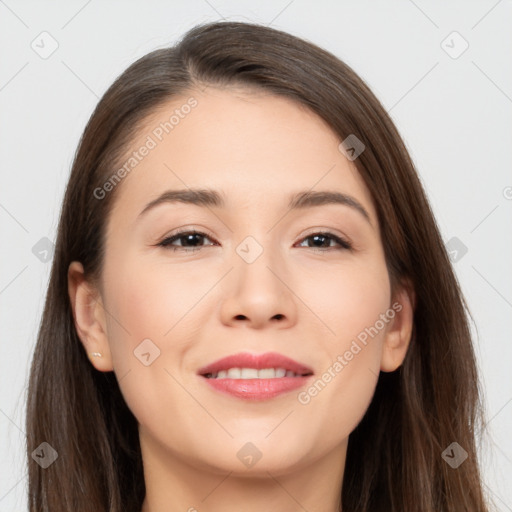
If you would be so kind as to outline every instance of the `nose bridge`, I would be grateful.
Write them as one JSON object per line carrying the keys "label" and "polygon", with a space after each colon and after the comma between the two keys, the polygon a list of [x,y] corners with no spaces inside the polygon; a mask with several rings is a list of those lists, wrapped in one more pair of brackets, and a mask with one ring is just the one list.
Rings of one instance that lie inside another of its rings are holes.
{"label": "nose bridge", "polygon": [[267,233],[258,233],[260,234],[247,235],[236,247],[234,254],[237,280],[243,288],[250,285],[254,289],[253,292],[260,288],[263,294],[278,294],[282,285],[281,281],[275,275],[283,266],[280,262],[281,258],[279,248],[272,237]]}
{"label": "nose bridge", "polygon": [[235,249],[236,257],[234,263],[236,266],[244,264],[250,267],[256,263],[258,268],[262,265],[263,260],[271,267],[279,248],[276,237],[277,231],[272,227],[275,223],[275,219],[270,213],[272,210],[260,201],[254,201],[249,204],[246,197],[242,205],[238,206],[240,212],[242,212],[232,227],[233,232],[243,237],[235,245]]}
{"label": "nose bridge", "polygon": [[295,316],[295,311],[292,294],[285,284],[286,278],[280,248],[272,234],[264,231],[257,232],[253,230],[254,234],[248,235],[236,246],[233,255],[233,271],[229,279],[227,294],[222,304],[222,315],[225,322],[231,322],[241,318],[249,322],[253,327],[257,326],[261,327],[273,319],[286,319],[290,320]]}

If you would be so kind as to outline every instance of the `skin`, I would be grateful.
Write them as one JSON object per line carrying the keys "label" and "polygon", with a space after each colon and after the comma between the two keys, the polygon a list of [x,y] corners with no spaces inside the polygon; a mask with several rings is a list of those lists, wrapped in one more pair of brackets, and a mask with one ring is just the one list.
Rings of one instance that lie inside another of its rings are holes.
{"label": "skin", "polygon": [[[98,371],[115,371],[125,400],[138,421],[147,492],[142,512],[193,511],[338,511],[349,435],[362,418],[375,392],[379,371],[394,371],[403,362],[411,336],[414,296],[403,287],[392,297],[375,208],[370,194],[353,163],[337,148],[341,141],[320,118],[290,100],[247,89],[209,87],[169,101],[146,120],[133,144],[133,151],[142,145],[154,128],[192,95],[199,103],[121,182],[107,227],[106,256],[100,287],[88,282],[78,261],[69,266],[69,290],[77,331],[87,353],[100,352],[103,356],[89,358]],[[310,366],[314,372],[311,383],[322,376],[350,347],[353,340],[398,301],[402,308],[306,405],[298,401],[298,389],[258,403],[215,392],[196,373],[199,368],[222,357],[243,351],[255,353],[278,352]],[[145,206],[167,189],[207,187],[225,191],[226,208],[209,208],[181,203],[161,204],[138,218]],[[289,212],[288,195],[299,190],[326,190],[343,192],[358,200],[369,213],[370,222],[348,205],[325,205]],[[178,251],[156,245],[179,228],[207,231],[213,235],[191,243],[183,239],[173,242]],[[160,355],[147,367],[134,355],[134,349],[147,337],[160,349]],[[264,250],[256,260],[248,264],[235,250],[247,236],[252,236]],[[327,237],[323,252],[307,237],[327,230],[352,242],[353,250],[346,250]],[[262,457],[249,468],[236,455],[248,441],[257,447]]]}

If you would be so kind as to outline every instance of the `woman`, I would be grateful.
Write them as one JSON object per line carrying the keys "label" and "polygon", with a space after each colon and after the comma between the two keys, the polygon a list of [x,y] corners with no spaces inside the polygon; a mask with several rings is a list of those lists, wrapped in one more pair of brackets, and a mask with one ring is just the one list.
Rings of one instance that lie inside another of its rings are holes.
{"label": "woman", "polygon": [[330,53],[286,33],[259,25],[227,22],[196,26],[175,47],[153,51],[129,67],[105,93],[86,127],[75,158],[62,209],[48,294],[30,376],[27,421],[30,511],[274,510],[279,511],[486,511],[476,452],[481,414],[477,373],[464,302],[432,213],[407,150],[386,111],[356,73]]}

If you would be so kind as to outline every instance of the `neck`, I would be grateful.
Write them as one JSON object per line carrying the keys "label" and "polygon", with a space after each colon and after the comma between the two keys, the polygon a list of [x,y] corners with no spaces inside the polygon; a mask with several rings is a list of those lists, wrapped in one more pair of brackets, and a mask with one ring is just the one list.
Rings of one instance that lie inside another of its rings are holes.
{"label": "neck", "polygon": [[236,466],[232,468],[215,468],[198,461],[192,463],[145,439],[141,435],[141,447],[143,459],[146,494],[141,512],[240,512],[261,512],[261,510],[278,510],[282,512],[302,512],[306,511],[341,512],[341,492],[347,443],[336,447],[328,453],[309,463],[291,468],[282,467],[278,469],[265,467],[262,459],[258,464],[261,468],[256,472],[256,465],[249,472]]}

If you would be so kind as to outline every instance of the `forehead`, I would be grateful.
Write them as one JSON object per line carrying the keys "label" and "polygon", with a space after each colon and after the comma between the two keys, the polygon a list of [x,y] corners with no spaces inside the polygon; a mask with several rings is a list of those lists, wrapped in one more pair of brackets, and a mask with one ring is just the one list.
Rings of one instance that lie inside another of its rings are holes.
{"label": "forehead", "polygon": [[334,190],[355,195],[375,219],[375,212],[370,194],[356,168],[339,150],[340,139],[324,120],[302,105],[288,98],[253,89],[207,87],[204,91],[194,90],[176,97],[159,106],[141,123],[123,163],[135,152],[144,153],[143,157],[138,155],[136,164],[123,180],[118,191],[118,207],[141,210],[144,205],[166,189],[179,189],[203,187],[221,190],[226,199],[226,207],[239,208],[253,203],[259,207],[288,206],[282,203],[298,190]]}

